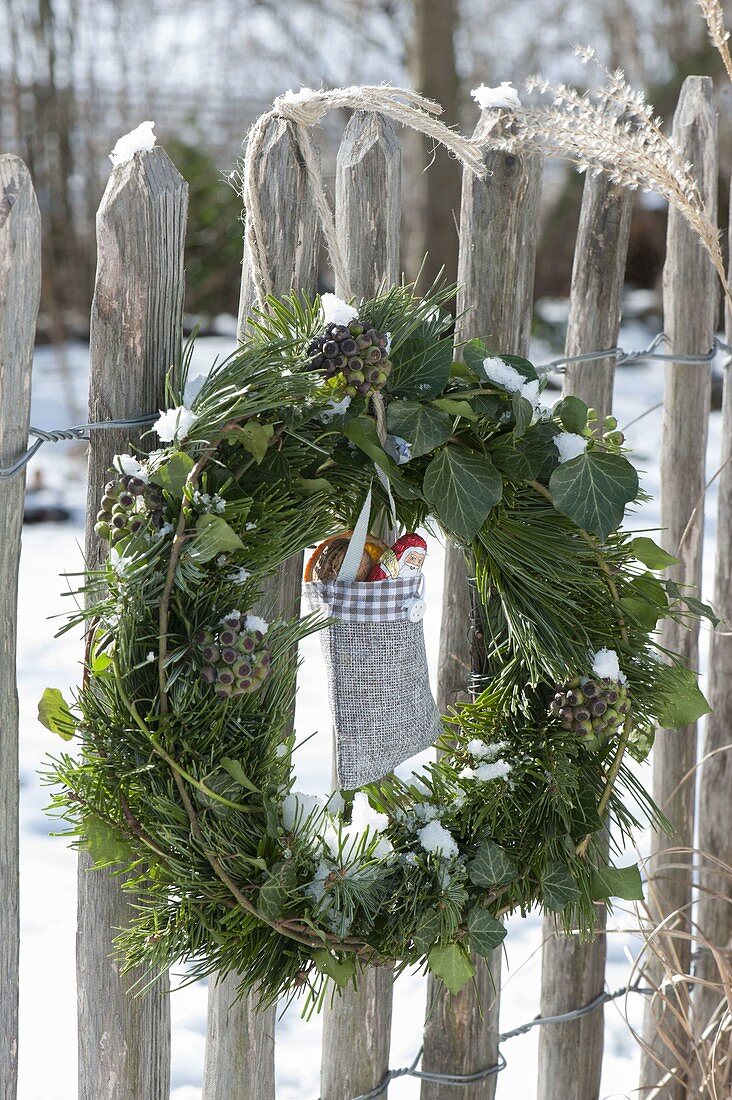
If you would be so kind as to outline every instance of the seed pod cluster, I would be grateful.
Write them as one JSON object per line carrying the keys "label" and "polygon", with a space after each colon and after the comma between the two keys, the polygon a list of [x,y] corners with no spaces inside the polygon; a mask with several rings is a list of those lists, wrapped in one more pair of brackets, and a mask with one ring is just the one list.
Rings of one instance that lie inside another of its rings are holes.
{"label": "seed pod cluster", "polygon": [[260,630],[246,628],[246,617],[237,612],[226,615],[217,628],[204,628],[194,634],[193,641],[199,650],[202,659],[201,678],[203,682],[214,686],[216,697],[223,699],[254,693],[260,689],[270,672],[271,664],[271,651],[264,643],[264,635]]}
{"label": "seed pod cluster", "polygon": [[370,326],[366,321],[355,319],[347,325],[332,323],[326,325],[323,335],[315,336],[306,350],[309,357],[308,365],[310,369],[323,371],[327,379],[341,375],[345,383],[345,393],[352,397],[358,394],[365,396],[378,392],[383,388],[392,369],[388,356],[388,337]]}
{"label": "seed pod cluster", "polygon": [[560,720],[563,728],[578,734],[582,742],[590,748],[596,749],[606,740],[615,734],[629,712],[631,705],[626,683],[608,679],[576,677],[557,691],[550,705],[550,713]]}
{"label": "seed pod cluster", "polygon": [[[625,440],[624,434],[618,427],[618,421],[614,416],[609,415],[604,418],[603,425],[602,439],[607,442],[621,447]],[[593,408],[589,408],[587,416],[588,425],[594,433],[597,427],[598,416],[597,411]]]}
{"label": "seed pod cluster", "polygon": [[157,486],[149,485],[140,478],[132,475],[122,474],[113,469],[108,472],[110,479],[105,486],[94,528],[96,533],[100,538],[113,544],[130,535],[136,534],[149,525],[159,529],[163,522],[163,493]]}

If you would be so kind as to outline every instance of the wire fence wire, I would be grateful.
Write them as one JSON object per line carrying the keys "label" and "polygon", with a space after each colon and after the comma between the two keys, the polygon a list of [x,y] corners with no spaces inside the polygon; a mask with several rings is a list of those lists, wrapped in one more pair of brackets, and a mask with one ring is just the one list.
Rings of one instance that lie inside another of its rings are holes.
{"label": "wire fence wire", "polygon": [[[707,352],[694,355],[685,355],[656,351],[659,347],[669,342],[668,334],[661,332],[643,349],[627,350],[617,346],[570,356],[559,357],[540,364],[535,367],[538,374],[564,373],[569,364],[597,362],[614,357],[616,366],[649,361],[667,361],[684,364],[698,364],[711,363],[720,350],[732,356],[732,346],[716,336],[713,345]],[[158,412],[134,418],[88,423],[65,428],[45,430],[30,426],[29,435],[34,441],[19,458],[6,467],[0,467],[0,478],[8,478],[22,471],[45,443],[79,440],[88,440],[90,431],[143,427],[152,425],[158,418]]]}
{"label": "wire fence wire", "polygon": [[[497,1063],[469,1074],[452,1074],[416,1069],[424,1053],[421,1046],[409,1066],[388,1070],[381,1082],[369,1092],[360,1094],[350,1100],[375,1100],[384,1095],[393,1080],[403,1077],[411,1077],[430,1082],[459,1088],[470,1085],[497,1075],[507,1067],[507,1060],[499,1049]],[[536,1027],[569,1022],[583,1018],[607,1004],[631,993],[650,995],[654,992],[653,988],[641,986],[640,979],[615,991],[605,991],[584,1006],[561,1014],[543,1017],[539,1015],[522,1025],[499,1035],[498,1044],[527,1033]]]}

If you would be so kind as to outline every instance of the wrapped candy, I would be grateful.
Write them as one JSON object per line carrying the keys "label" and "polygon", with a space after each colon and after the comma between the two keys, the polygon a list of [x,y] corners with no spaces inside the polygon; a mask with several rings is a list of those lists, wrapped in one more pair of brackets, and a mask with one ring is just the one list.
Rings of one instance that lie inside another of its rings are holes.
{"label": "wrapped candy", "polygon": [[374,581],[412,577],[420,575],[427,552],[427,543],[420,535],[413,533],[407,533],[398,539],[391,548],[384,551],[378,562],[368,575],[367,580]]}

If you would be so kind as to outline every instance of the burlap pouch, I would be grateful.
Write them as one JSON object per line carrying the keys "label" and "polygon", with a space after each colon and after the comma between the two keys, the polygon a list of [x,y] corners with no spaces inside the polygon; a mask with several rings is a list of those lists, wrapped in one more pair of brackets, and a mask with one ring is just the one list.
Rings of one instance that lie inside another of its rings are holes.
{"label": "burlap pouch", "polygon": [[422,577],[414,577],[372,582],[312,581],[302,587],[306,603],[310,611],[320,611],[335,621],[320,632],[335,732],[337,777],[340,788],[350,790],[382,778],[404,760],[429,747],[441,733],[440,718],[430,689],[422,620],[424,604],[419,595]]}

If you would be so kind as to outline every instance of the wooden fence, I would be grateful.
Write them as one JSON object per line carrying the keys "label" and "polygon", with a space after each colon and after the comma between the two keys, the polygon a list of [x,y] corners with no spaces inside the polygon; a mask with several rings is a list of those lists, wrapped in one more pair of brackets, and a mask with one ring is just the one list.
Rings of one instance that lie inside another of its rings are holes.
{"label": "wooden fence", "polygon": [[[154,411],[162,404],[164,371],[180,350],[187,187],[163,150],[158,147],[113,170],[97,216],[98,263],[91,320],[90,420],[121,418]],[[79,860],[78,983],[80,1100],[167,1100],[170,1086],[170,1017],[164,980],[146,998],[131,998],[110,954],[112,929],[127,921],[131,902],[114,876],[86,873],[87,857]],[[461,209],[458,337],[485,336],[495,349],[525,355],[529,345],[542,166],[539,157],[498,153],[487,147],[488,116],[475,129],[489,173],[484,181],[465,173]],[[18,719],[15,677],[16,602],[23,482],[20,475],[0,481],[0,715],[0,1100],[17,1096],[18,913]],[[40,280],[40,222],[31,181],[18,158],[0,156],[0,467],[17,458],[27,439],[32,349]],[[389,120],[357,112],[345,129],[336,167],[336,223],[355,294],[398,278],[401,150]],[[680,830],[670,844],[691,846],[695,833],[718,858],[732,865],[732,764],[724,751],[732,724],[732,636],[718,632],[711,648],[711,691],[716,713],[707,726],[707,751],[717,753],[701,770],[702,798],[695,803],[693,781],[683,781],[697,759],[697,730],[659,731],[654,763],[654,793]],[[696,585],[701,577],[705,454],[710,384],[710,365],[668,364],[661,450],[664,545],[682,558],[676,577]],[[571,290],[567,355],[613,346],[617,338],[631,210],[629,194],[602,178],[587,177],[584,191]],[[295,132],[289,121],[272,119],[257,174],[275,292],[316,289],[319,232]],[[322,1051],[321,1100],[346,1100],[379,1087],[389,1066],[392,976],[384,967],[326,1010]],[[274,1010],[258,1014],[253,996],[233,1004],[234,980],[210,981],[203,1100],[275,1100]],[[472,1073],[498,1060],[500,959],[498,951],[487,965],[478,959],[476,985],[453,998],[429,982],[422,1066],[437,1073]],[[664,283],[664,323],[678,354],[704,354],[712,344],[718,300],[710,262],[679,217],[671,212]],[[537,1092],[541,1100],[598,1100],[603,1052],[603,1014],[601,1008],[583,1019],[541,1029]],[[585,946],[545,923],[540,1011],[547,1016],[583,1006],[604,989],[605,937]],[[447,549],[437,701],[444,707],[462,697],[472,660],[467,627],[471,600],[461,555]],[[641,1083],[663,1100],[694,1096],[694,1047],[672,1011],[660,1034],[655,1000],[648,1008]],[[682,89],[673,129],[712,206],[716,184],[716,138],[711,83],[691,76]],[[720,479],[716,575],[718,607],[732,620],[732,393],[725,387],[723,468]],[[658,919],[685,905],[687,930],[694,872],[689,856],[663,859],[670,842],[655,838],[658,878],[650,885]],[[131,432],[91,433],[86,556],[100,560],[93,519],[105,471]],[[611,410],[615,357],[568,368],[565,388],[606,413]],[[421,1100],[490,1100],[501,1092],[499,1075],[462,1088],[423,1080]],[[724,948],[732,935],[732,906],[708,899],[698,910],[703,933]],[[299,588],[302,562],[287,562],[276,582],[281,606],[291,605]],[[702,1028],[716,1006],[708,989],[692,1000],[680,992],[680,1008]],[[697,662],[697,636],[669,625],[663,640]],[[241,287],[240,336],[255,295],[245,256]],[[690,965],[691,942],[681,952],[681,967]]]}

